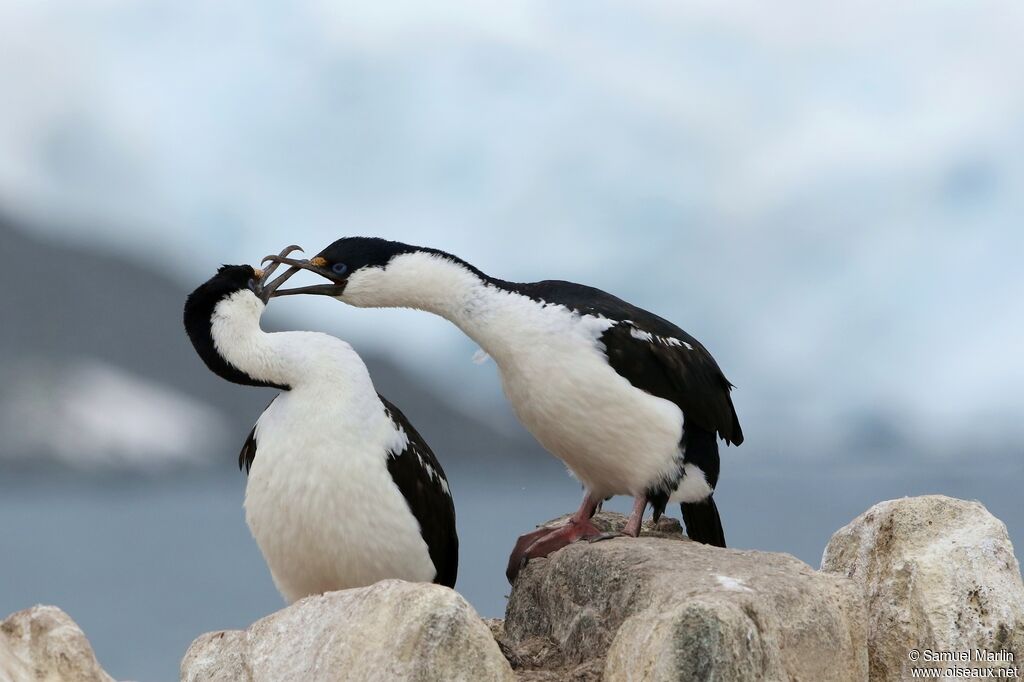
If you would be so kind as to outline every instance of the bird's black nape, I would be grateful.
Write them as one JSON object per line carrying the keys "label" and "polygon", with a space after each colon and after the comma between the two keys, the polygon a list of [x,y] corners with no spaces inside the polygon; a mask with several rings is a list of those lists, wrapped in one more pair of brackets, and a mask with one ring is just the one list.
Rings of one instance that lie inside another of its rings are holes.
{"label": "bird's black nape", "polygon": [[337,240],[322,250],[319,255],[331,264],[338,263],[343,263],[347,266],[349,274],[363,267],[379,267],[386,266],[391,259],[398,255],[418,251],[419,247],[375,237],[346,237]]}
{"label": "bird's black nape", "polygon": [[219,376],[231,382],[246,385],[278,388],[286,391],[290,387],[255,379],[226,361],[216,349],[212,335],[212,317],[219,302],[240,291],[249,290],[256,297],[260,276],[254,268],[248,265],[223,265],[214,276],[198,287],[189,295],[184,306],[183,321],[186,332],[196,351],[209,369]]}
{"label": "bird's black nape", "polygon": [[230,265],[226,264],[217,269],[216,274],[198,287],[188,296],[185,306],[185,316],[186,322],[191,315],[199,314],[206,309],[212,310],[216,303],[239,290],[247,289],[254,290],[258,277],[257,271],[251,265]]}

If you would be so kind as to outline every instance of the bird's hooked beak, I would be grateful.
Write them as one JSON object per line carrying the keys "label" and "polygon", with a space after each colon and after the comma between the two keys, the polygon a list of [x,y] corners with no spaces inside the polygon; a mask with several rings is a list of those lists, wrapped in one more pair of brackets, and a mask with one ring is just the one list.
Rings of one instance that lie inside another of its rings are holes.
{"label": "bird's hooked beak", "polygon": [[275,262],[268,267],[261,270],[256,268],[256,273],[258,280],[256,284],[256,292],[263,302],[267,303],[281,285],[301,268],[293,266],[271,282],[269,278],[275,272],[282,262],[291,260],[286,257],[295,251],[303,251],[299,245],[291,245],[282,250],[276,258],[283,259],[279,262]]}
{"label": "bird's hooked beak", "polygon": [[333,282],[332,284],[314,285],[271,292],[272,297],[299,294],[311,294],[331,296],[339,296],[344,290],[347,277],[337,275],[327,267],[327,262],[322,256],[317,256],[311,259],[304,259],[300,260],[288,258],[286,252],[276,255],[268,255],[263,259],[262,263],[272,262],[271,269],[281,264],[292,266],[279,280],[292,274],[300,269],[309,271],[319,275]]}

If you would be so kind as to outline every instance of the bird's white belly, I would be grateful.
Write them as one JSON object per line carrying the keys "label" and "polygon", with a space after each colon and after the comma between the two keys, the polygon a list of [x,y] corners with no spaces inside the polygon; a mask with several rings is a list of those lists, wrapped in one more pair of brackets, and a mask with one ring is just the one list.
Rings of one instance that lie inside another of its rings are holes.
{"label": "bird's white belly", "polygon": [[311,434],[288,420],[262,418],[257,433],[257,453],[249,476],[245,500],[246,520],[264,556],[278,588],[288,601],[327,591],[363,586],[388,578],[430,582],[436,573],[416,520],[387,470],[385,460],[370,448],[353,447],[321,434]]}
{"label": "bird's white belly", "polygon": [[602,497],[617,494],[639,495],[677,465],[676,458],[682,431],[682,413],[675,404],[637,389],[611,368],[603,354],[587,339],[581,340],[568,336],[557,342],[549,338],[544,345],[520,345],[516,355],[499,363],[504,389],[519,419],[544,447],[563,460],[589,491]]}

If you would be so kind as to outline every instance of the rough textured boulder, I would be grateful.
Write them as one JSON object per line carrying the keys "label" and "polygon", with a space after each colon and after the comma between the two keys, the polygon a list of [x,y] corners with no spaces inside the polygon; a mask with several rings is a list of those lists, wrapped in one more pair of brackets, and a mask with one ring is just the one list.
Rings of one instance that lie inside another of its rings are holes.
{"label": "rough textured boulder", "polygon": [[[1005,526],[980,504],[936,495],[887,501],[876,505],[833,535],[822,560],[822,570],[852,578],[864,592],[869,614],[870,673],[873,681],[909,679],[908,658],[911,649],[966,653],[975,649],[1013,652],[1017,667],[1024,661],[1024,585]],[[974,661],[951,663],[956,667],[1007,667],[1007,661],[984,662]]]}
{"label": "rough textured boulder", "polygon": [[66,613],[53,606],[36,606],[13,614],[0,623],[0,679],[4,682],[114,682],[100,666],[84,633]]}
{"label": "rough textured boulder", "polygon": [[[520,574],[512,591],[504,624],[497,635],[521,679],[614,680],[646,681],[712,679],[724,682],[735,680],[867,680],[866,617],[861,593],[849,579],[817,572],[790,555],[714,548],[684,539],[677,523],[663,519],[656,529],[648,524],[639,539],[622,538],[570,545],[545,559],[531,561]],[[615,531],[622,528],[624,516],[604,513],[597,515],[596,524]]]}
{"label": "rough textured boulder", "polygon": [[389,580],[364,588],[333,592],[306,598],[253,624],[248,630],[207,633],[193,642],[181,664],[181,680],[191,682],[279,682],[296,679],[305,682],[345,680],[407,680],[498,681],[514,679],[513,673],[486,625],[462,597],[446,587]]}

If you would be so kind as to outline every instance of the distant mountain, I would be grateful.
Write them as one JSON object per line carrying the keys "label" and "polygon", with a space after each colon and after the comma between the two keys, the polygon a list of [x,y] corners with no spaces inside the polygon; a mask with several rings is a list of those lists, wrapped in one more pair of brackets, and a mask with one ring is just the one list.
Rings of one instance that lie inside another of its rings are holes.
{"label": "distant mountain", "polygon": [[[195,355],[180,324],[185,295],[198,283],[179,282],[162,273],[120,257],[57,242],[44,242],[20,230],[14,221],[0,217],[3,264],[0,277],[0,467],[38,467],[57,463],[79,467],[145,468],[203,464],[230,467],[250,426],[276,392],[233,385],[211,374]],[[540,448],[528,437],[509,436],[459,412],[440,394],[427,388],[382,357],[364,356],[377,388],[405,412],[442,458],[491,460],[541,454]]]}

